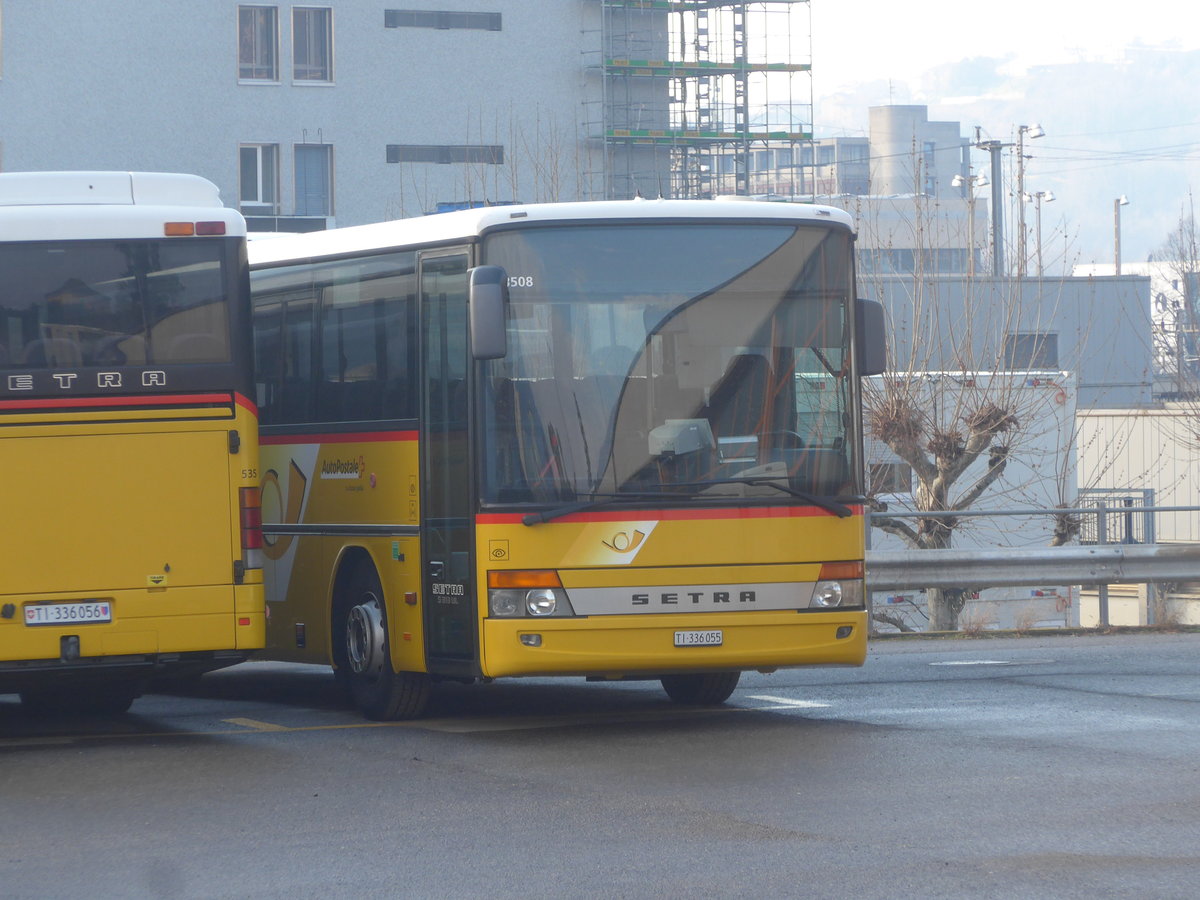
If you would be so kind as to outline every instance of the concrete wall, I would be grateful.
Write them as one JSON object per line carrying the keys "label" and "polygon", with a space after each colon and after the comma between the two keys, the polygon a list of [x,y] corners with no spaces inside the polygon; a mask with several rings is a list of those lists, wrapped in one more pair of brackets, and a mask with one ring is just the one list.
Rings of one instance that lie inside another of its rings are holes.
{"label": "concrete wall", "polygon": [[1078,408],[1139,406],[1150,403],[1153,377],[1150,315],[1149,278],[1135,276],[1113,278],[1011,279],[882,275],[860,278],[859,294],[880,299],[888,312],[890,349],[894,368],[913,372],[940,370],[993,370],[1003,355],[1005,334],[1042,333],[1057,335],[1058,356],[1052,367],[1076,372],[1078,383]]}
{"label": "concrete wall", "polygon": [[[922,105],[889,105],[869,108],[869,125],[872,162],[871,192],[878,195],[924,193],[934,196],[963,196],[963,191],[950,185],[955,174],[967,174],[963,165],[964,143],[958,122],[932,122],[928,120],[928,108]],[[926,143],[934,144],[933,154],[926,154]],[[932,184],[926,184],[926,176],[932,176]],[[921,179],[917,181],[918,161]]]}
{"label": "concrete wall", "polygon": [[[1153,489],[1155,506],[1200,506],[1200,403],[1177,402],[1150,409],[1094,409],[1080,412],[1078,442],[1080,487],[1125,490]],[[1156,538],[1160,541],[1200,542],[1200,513],[1161,513],[1155,517]]]}

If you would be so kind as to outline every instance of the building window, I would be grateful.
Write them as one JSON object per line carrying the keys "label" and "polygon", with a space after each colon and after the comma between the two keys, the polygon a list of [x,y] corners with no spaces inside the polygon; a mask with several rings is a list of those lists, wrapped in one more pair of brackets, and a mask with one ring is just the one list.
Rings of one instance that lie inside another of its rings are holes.
{"label": "building window", "polygon": [[239,6],[238,12],[239,80],[253,80],[278,81],[278,9],[272,6]]}
{"label": "building window", "polygon": [[385,28],[428,28],[444,30],[451,29],[467,29],[497,31],[502,30],[502,13],[439,11],[399,9],[385,9]]}
{"label": "building window", "polygon": [[869,464],[869,491],[871,495],[886,494],[911,494],[913,470],[907,463],[899,462]]}
{"label": "building window", "polygon": [[245,144],[240,147],[240,208],[243,213],[275,215],[279,212],[278,196],[279,147],[273,144]]}
{"label": "building window", "polygon": [[320,82],[329,82],[333,81],[332,62],[333,55],[332,8],[294,7],[293,12],[293,79],[297,81]]}
{"label": "building window", "polygon": [[294,149],[295,195],[296,207],[295,214],[299,216],[332,216],[332,146],[325,144],[297,144]]}
{"label": "building window", "polygon": [[937,196],[937,174],[936,145],[934,141],[924,141],[923,146],[923,159],[922,163],[923,177],[922,192],[929,196]]}
{"label": "building window", "polygon": [[1003,349],[1003,364],[1007,370],[1025,370],[1032,369],[1049,370],[1058,368],[1057,335],[1052,333],[1016,333],[1005,335]]}
{"label": "building window", "polygon": [[387,145],[387,163],[417,162],[442,164],[461,163],[477,163],[500,165],[504,164],[504,151],[502,146],[496,145]]}

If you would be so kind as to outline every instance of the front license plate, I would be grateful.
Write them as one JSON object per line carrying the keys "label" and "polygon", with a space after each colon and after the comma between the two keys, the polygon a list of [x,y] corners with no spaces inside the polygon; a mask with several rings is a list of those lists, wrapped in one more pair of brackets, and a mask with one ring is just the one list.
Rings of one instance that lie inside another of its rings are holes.
{"label": "front license plate", "polygon": [[111,603],[107,601],[89,601],[85,602],[53,603],[25,606],[25,625],[30,626],[104,623],[113,621]]}
{"label": "front license plate", "polygon": [[678,647],[701,646],[720,646],[723,641],[723,634],[721,630],[693,630],[689,631],[675,631],[674,636],[674,645]]}

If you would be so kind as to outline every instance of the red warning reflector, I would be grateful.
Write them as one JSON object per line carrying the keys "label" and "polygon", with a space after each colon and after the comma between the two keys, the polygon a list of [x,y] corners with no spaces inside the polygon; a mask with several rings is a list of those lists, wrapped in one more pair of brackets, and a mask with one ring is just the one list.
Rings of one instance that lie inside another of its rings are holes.
{"label": "red warning reflector", "polygon": [[208,221],[206,222],[199,222],[195,223],[195,233],[198,235],[224,235],[226,232],[226,223],[223,221]]}

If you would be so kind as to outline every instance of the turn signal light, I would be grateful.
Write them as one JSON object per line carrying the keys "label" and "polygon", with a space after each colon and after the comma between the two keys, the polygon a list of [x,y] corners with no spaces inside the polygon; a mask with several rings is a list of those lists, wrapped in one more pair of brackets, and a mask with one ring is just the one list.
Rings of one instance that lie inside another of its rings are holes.
{"label": "turn signal light", "polygon": [[222,235],[226,234],[226,223],[222,221],[203,221],[201,222],[170,222],[164,223],[164,236]]}
{"label": "turn signal light", "polygon": [[242,538],[242,548],[246,550],[260,550],[263,545],[261,501],[260,489],[255,487],[242,487],[240,491],[240,518]]}
{"label": "turn signal light", "polygon": [[489,570],[488,575],[488,587],[493,589],[500,588],[562,588],[562,582],[556,570]]}
{"label": "turn signal light", "polygon": [[842,580],[861,579],[864,575],[864,567],[862,561],[854,562],[829,562],[822,564],[818,578],[822,580]]}

